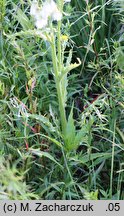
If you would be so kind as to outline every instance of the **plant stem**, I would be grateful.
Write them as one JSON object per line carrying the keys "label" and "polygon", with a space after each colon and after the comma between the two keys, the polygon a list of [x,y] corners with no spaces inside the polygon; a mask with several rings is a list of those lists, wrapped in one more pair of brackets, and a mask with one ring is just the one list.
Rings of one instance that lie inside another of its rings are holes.
{"label": "plant stem", "polygon": [[122,179],[122,171],[121,173],[122,168],[122,164],[120,164],[120,169],[118,178],[117,189],[117,200],[120,200],[121,199],[120,195],[121,197],[121,193]]}
{"label": "plant stem", "polygon": [[58,50],[58,69],[60,73],[61,71],[62,60],[61,55],[61,21],[58,21],[58,34],[57,32],[58,36],[58,40],[57,42]]}
{"label": "plant stem", "polygon": [[[61,80],[59,80],[59,76],[61,73],[61,71],[59,71],[60,65],[61,67],[60,62],[58,64],[58,61],[56,51],[55,39],[54,36],[53,36],[51,44],[52,58],[54,72],[56,85],[57,92],[59,105],[59,109],[61,121],[62,132],[64,136],[65,132],[66,126],[66,119],[65,108],[65,104],[63,102],[63,97],[61,87],[62,87],[61,84]],[[61,54],[59,52],[61,52],[61,50],[59,46],[58,52],[58,58],[61,58]],[[60,46],[61,45],[59,40],[58,45]],[[57,39],[60,40],[60,38]]]}
{"label": "plant stem", "polygon": [[64,152],[64,149],[62,147],[62,152],[65,164],[67,171],[69,175],[70,179],[73,184],[75,191],[78,197],[78,192],[75,185],[75,181],[73,180],[73,176],[72,176],[70,171],[69,168],[67,161],[66,156]]}
{"label": "plant stem", "polygon": [[111,170],[110,183],[110,197],[112,200],[112,193],[113,189],[112,191],[113,183],[113,178],[114,164],[114,158],[115,144],[115,131],[116,123],[116,119],[114,123],[113,137],[112,149],[112,153],[111,166]]}

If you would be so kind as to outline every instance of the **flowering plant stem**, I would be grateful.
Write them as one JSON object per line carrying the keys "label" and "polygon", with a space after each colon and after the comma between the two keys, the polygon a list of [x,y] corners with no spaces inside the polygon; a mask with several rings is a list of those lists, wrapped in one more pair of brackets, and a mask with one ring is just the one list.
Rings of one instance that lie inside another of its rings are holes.
{"label": "flowering plant stem", "polygon": [[[60,77],[62,74],[62,70],[63,64],[62,57],[61,40],[61,21],[59,21],[58,24],[57,41],[57,50],[56,47],[56,43],[54,33],[52,34],[51,47],[51,52],[53,65],[55,81],[56,85],[58,99],[59,105],[60,119],[61,123],[62,133],[63,137],[65,137],[66,131],[67,120],[66,120],[65,103],[65,99],[62,93],[62,83]],[[62,147],[62,152],[63,154],[66,167],[68,173],[72,183],[73,183],[74,185],[74,181],[70,171],[68,165],[65,153],[64,152],[63,148]],[[76,194],[78,194],[77,190],[75,186],[75,184],[74,187]]]}
{"label": "flowering plant stem", "polygon": [[[59,109],[61,121],[62,132],[64,136],[65,133],[66,125],[67,122],[66,119],[65,106],[62,93],[62,87],[61,80],[58,78],[60,77],[62,72],[61,69],[62,65],[61,58],[61,22],[58,22],[58,35],[57,48],[58,48],[56,51],[56,46],[54,33],[52,36],[51,47],[52,54],[52,58],[54,73],[56,86],[58,99],[59,105]],[[57,56],[57,52],[58,50],[58,54]]]}

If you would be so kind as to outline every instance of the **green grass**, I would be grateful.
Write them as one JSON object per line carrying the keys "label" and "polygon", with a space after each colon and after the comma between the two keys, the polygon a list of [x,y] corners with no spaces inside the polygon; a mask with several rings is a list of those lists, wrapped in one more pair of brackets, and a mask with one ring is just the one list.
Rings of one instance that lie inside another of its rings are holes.
{"label": "green grass", "polygon": [[[45,36],[50,38],[44,41],[44,37],[40,37],[35,30],[34,21],[30,14],[30,9],[31,1],[5,0],[0,1],[0,180],[0,199],[44,199],[48,200],[55,199],[72,199],[101,200],[105,199],[116,200],[124,199],[124,193],[123,189],[124,179],[124,60],[124,33],[123,29],[124,21],[124,14],[123,1],[110,1],[98,0],[92,1],[72,0],[70,4],[64,4],[65,15],[61,21],[50,24],[50,32],[45,32]],[[61,1],[57,1],[60,7]]]}

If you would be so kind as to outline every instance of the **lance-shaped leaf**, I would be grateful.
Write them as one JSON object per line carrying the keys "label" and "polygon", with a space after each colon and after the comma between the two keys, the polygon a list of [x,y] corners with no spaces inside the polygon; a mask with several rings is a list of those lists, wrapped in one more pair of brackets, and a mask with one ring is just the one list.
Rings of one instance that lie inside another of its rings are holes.
{"label": "lance-shaped leaf", "polygon": [[51,39],[50,36],[48,34],[44,34],[46,33],[42,31],[41,33],[41,31],[36,29],[32,30],[30,30],[32,29],[28,30],[17,32],[13,34],[6,34],[4,31],[4,35],[9,39],[15,39],[15,37],[20,37],[18,36],[23,37],[23,36],[26,37],[30,37],[28,36],[35,37],[33,36],[39,37],[46,41],[49,41],[50,43]]}
{"label": "lance-shaped leaf", "polygon": [[73,106],[72,106],[70,114],[68,118],[68,120],[66,128],[66,133],[64,138],[65,142],[65,148],[68,150],[72,150],[74,147],[75,133],[75,129],[73,115]]}
{"label": "lance-shaped leaf", "polygon": [[74,140],[75,146],[77,148],[81,142],[87,143],[88,138],[87,135],[87,129],[86,125],[83,125],[82,127],[77,133]]}
{"label": "lance-shaped leaf", "polygon": [[28,117],[36,120],[40,122],[49,128],[49,131],[50,129],[53,133],[55,130],[55,129],[51,123],[50,122],[48,118],[43,116],[43,115],[32,114],[28,114]]}
{"label": "lance-shaped leaf", "polygon": [[88,167],[88,164],[87,163],[92,160],[95,160],[99,158],[102,159],[102,160],[111,158],[111,151],[110,153],[106,152],[107,153],[102,152],[100,153],[92,153],[90,156],[90,158],[88,154],[80,155],[82,156],[78,158],[76,157],[70,158],[70,161],[73,161],[78,164],[80,163],[81,165],[81,163],[87,165]]}
{"label": "lance-shaped leaf", "polygon": [[69,53],[66,63],[66,67],[70,65],[71,64],[72,56],[72,48],[69,52]]}
{"label": "lance-shaped leaf", "polygon": [[83,124],[81,128],[81,129],[76,132],[76,129],[74,124],[73,113],[73,106],[72,106],[70,114],[68,120],[66,128],[66,131],[64,139],[65,141],[65,147],[68,151],[75,150],[77,149],[81,142],[86,143],[88,142],[87,127],[88,126]]}
{"label": "lance-shaped leaf", "polygon": [[64,106],[66,106],[67,96],[67,89],[68,83],[67,74],[65,74],[62,78],[60,82],[61,82],[61,88],[62,98]]}
{"label": "lance-shaped leaf", "polygon": [[58,147],[62,148],[63,147],[61,143],[55,139],[51,137],[47,136],[43,134],[41,134],[41,136],[46,138],[50,140],[51,142],[55,143]]}
{"label": "lance-shaped leaf", "polygon": [[45,157],[51,160],[55,163],[62,169],[63,169],[62,165],[55,160],[54,157],[47,152],[40,151],[40,149],[34,149],[30,148],[29,151],[34,155],[36,155],[40,157]]}
{"label": "lance-shaped leaf", "polygon": [[64,67],[60,76],[59,75],[59,80],[61,80],[65,74],[66,74],[73,69],[78,67],[81,63],[80,59],[78,58],[77,57],[78,63],[75,62],[74,64],[72,63]]}
{"label": "lance-shaped leaf", "polygon": [[31,23],[29,19],[26,15],[16,4],[12,3],[13,5],[13,6],[14,9],[16,13],[17,14],[13,13],[15,17],[21,25],[25,31],[26,30],[31,29],[32,24]]}

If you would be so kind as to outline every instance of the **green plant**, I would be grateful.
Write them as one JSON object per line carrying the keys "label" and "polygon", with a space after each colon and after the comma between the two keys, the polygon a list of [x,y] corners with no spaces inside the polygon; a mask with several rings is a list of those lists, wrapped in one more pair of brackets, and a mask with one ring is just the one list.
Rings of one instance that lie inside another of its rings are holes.
{"label": "green plant", "polygon": [[[122,1],[109,1],[99,0],[91,1],[73,0],[68,3],[62,0],[53,1],[49,0],[45,1],[26,1],[10,0],[1,2],[0,27],[0,133],[1,174],[0,198],[15,199],[93,199],[124,199],[123,189],[122,191],[124,177],[123,166],[124,150],[123,146],[124,140],[124,121],[123,114],[124,110],[123,51],[123,6]],[[51,3],[53,7],[48,7]]]}

